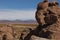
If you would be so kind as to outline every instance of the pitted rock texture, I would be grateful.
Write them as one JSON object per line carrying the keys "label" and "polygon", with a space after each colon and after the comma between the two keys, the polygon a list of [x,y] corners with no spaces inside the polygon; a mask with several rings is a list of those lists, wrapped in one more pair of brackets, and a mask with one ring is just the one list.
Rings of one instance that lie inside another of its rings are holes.
{"label": "pitted rock texture", "polygon": [[0,40],[15,40],[14,35],[13,37],[14,33],[14,32],[11,26],[3,26],[1,27],[0,28]]}
{"label": "pitted rock texture", "polygon": [[[60,40],[60,7],[58,2],[48,2],[48,0],[44,0],[44,2],[40,2],[37,7],[37,9],[35,17],[39,25],[38,25],[36,29],[32,30],[31,29],[29,34],[27,34],[27,36],[22,40],[30,40],[30,39],[32,36],[32,39],[31,40],[36,40],[34,39],[33,39],[32,34],[33,35],[37,36],[35,38],[40,37],[41,38],[45,38],[51,40]],[[39,38],[38,40],[40,40]]]}
{"label": "pitted rock texture", "polygon": [[[39,25],[51,24],[47,26],[45,28],[42,28],[43,32],[40,32],[40,35],[43,35],[44,36],[43,34],[47,35],[47,33],[45,34],[45,32],[47,32],[48,31],[52,33],[48,35],[49,39],[60,40],[60,7],[59,7],[59,4],[56,2],[49,3],[48,1],[39,4],[38,5],[42,4],[41,5],[43,5],[43,6],[38,6],[37,11],[36,11],[36,16],[35,16],[38,23],[39,23]],[[46,3],[46,5],[44,3]],[[41,7],[39,8],[39,7]],[[42,7],[43,7],[43,8]],[[44,8],[45,7],[45,8]],[[39,9],[39,10],[38,10]]]}

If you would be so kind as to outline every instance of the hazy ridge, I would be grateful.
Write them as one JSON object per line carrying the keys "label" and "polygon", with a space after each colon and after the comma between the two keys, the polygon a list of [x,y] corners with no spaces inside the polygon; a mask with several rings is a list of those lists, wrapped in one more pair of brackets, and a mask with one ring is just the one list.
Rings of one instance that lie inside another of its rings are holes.
{"label": "hazy ridge", "polygon": [[36,24],[37,23],[36,20],[0,20],[0,24],[6,24],[10,23],[11,24]]}

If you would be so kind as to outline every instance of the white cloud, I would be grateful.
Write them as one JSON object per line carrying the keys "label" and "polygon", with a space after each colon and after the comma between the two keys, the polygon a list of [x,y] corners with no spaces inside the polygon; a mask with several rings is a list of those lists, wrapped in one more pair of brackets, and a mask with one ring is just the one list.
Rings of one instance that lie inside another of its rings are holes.
{"label": "white cloud", "polygon": [[5,9],[0,9],[0,20],[4,20],[2,19],[8,20],[12,20],[19,19],[24,20],[31,19],[35,19],[35,10],[17,10]]}

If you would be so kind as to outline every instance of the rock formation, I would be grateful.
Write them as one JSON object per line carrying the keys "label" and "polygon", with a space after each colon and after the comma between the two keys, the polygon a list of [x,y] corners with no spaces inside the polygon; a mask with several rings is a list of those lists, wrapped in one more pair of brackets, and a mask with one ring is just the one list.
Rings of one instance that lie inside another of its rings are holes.
{"label": "rock formation", "polygon": [[15,40],[14,35],[13,37],[14,33],[14,32],[11,26],[3,26],[1,27],[0,28],[0,40]]}
{"label": "rock formation", "polygon": [[[23,39],[26,40],[30,40],[32,36],[33,35],[34,35],[41,38],[45,38],[51,40],[60,40],[60,10],[59,3],[57,2],[48,2],[48,0],[44,0],[44,2],[40,2],[37,7],[36,15],[35,16],[38,23],[39,24],[36,29],[32,30],[30,30],[30,33]],[[34,39],[33,38],[33,40],[34,40]],[[37,38],[37,40],[38,40],[38,39]]]}
{"label": "rock formation", "polygon": [[29,34],[32,29],[30,28],[26,28],[28,29],[23,30],[20,36],[20,39],[18,40],[24,40],[27,35],[28,34]]}

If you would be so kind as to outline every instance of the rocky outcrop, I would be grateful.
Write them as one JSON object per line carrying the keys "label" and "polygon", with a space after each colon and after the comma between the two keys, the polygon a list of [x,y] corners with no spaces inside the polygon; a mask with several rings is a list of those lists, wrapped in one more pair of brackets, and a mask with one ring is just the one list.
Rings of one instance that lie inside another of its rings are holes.
{"label": "rocky outcrop", "polygon": [[12,35],[14,35],[14,31],[12,27],[7,25],[8,26],[4,26],[0,27],[0,40],[15,40],[14,36]]}
{"label": "rocky outcrop", "polygon": [[[37,9],[37,11],[36,11],[36,19],[39,24],[39,25],[42,25],[43,27],[42,27],[42,31],[40,31],[40,35],[44,35],[42,37],[44,37],[45,38],[47,34],[49,34],[47,38],[49,38],[49,39],[59,40],[60,39],[60,17],[59,16],[60,15],[60,7],[59,7],[59,4],[57,2],[52,2],[53,3],[45,2],[45,3],[48,3],[45,5],[45,4],[41,4],[47,7],[47,8],[43,8],[41,9],[41,7]],[[44,25],[48,25],[48,26],[45,26],[45,28],[44,28]],[[44,3],[44,2],[43,2]],[[38,4],[39,5],[39,4]],[[39,9],[39,10],[38,10]],[[48,24],[49,24],[49,25]],[[49,32],[49,33],[48,33]],[[45,37],[44,36],[45,36]]]}
{"label": "rocky outcrop", "polygon": [[[60,7],[59,7],[59,3],[58,2],[48,2],[48,0],[45,0],[44,2],[41,2],[38,4],[38,6],[37,6],[37,11],[36,11],[36,14],[35,16],[38,23],[40,25],[37,26],[37,28],[34,29],[34,30],[30,30],[30,33],[24,38],[24,40],[35,40],[34,38],[37,38],[36,40],[40,40],[40,38],[45,38],[49,40],[60,40]],[[33,39],[32,35],[35,35]],[[40,37],[40,38],[37,37]],[[32,37],[32,38],[31,38]],[[31,39],[30,38],[31,38]],[[44,40],[45,40],[45,39]]]}

